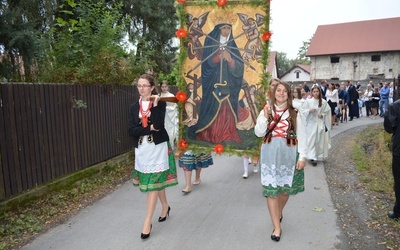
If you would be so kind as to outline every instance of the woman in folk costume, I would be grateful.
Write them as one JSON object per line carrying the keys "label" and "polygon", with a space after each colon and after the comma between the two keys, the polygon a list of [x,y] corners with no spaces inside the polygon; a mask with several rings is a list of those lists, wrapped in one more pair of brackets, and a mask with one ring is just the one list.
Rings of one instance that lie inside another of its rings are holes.
{"label": "woman in folk costume", "polygon": [[311,89],[311,91],[313,98],[307,100],[304,104],[301,112],[305,118],[305,123],[307,134],[308,154],[308,158],[311,162],[313,166],[317,166],[317,161],[319,157],[325,158],[328,156],[328,152],[331,145],[330,131],[331,129],[331,109],[329,105],[322,97],[321,89],[316,83]]}
{"label": "woman in folk costume", "polygon": [[170,207],[167,200],[165,188],[171,186],[178,184],[176,170],[175,160],[169,142],[169,138],[166,130],[164,126],[166,107],[166,103],[158,100],[161,98],[157,94],[153,75],[145,74],[140,76],[137,85],[140,96],[139,100],[130,106],[129,115],[129,133],[133,138],[135,150],[135,167],[133,173],[133,185],[139,186],[140,191],[147,192],[147,212],[141,235],[142,239],[149,238],[152,227],[151,221],[153,216],[158,198],[162,205],[162,213],[158,220],[160,222],[165,221],[170,211]]}
{"label": "woman in folk costume", "polygon": [[[178,105],[175,103],[171,102],[167,102],[165,120],[165,127],[167,131],[169,137],[169,141],[172,148],[174,151],[175,143],[175,142],[178,137],[179,128],[178,125],[179,120],[178,117]],[[176,97],[171,93],[167,90],[169,90],[167,81],[163,80],[161,84],[161,92],[160,96],[163,97]]]}
{"label": "woman in folk costume", "polygon": [[304,174],[303,170],[306,165],[307,146],[304,140],[297,139],[300,134],[305,132],[305,128],[300,127],[302,123],[297,121],[299,118],[296,111],[292,105],[292,96],[290,86],[280,80],[269,97],[270,101],[266,104],[259,114],[255,128],[255,132],[256,136],[264,138],[261,148],[260,162],[261,166],[261,181],[264,190],[263,193],[267,198],[267,204],[273,227],[273,231],[270,238],[274,241],[279,241],[282,234],[281,224],[283,217],[283,210],[290,196],[304,191]]}
{"label": "woman in folk costume", "polygon": [[213,159],[210,152],[200,152],[196,153],[189,150],[179,155],[179,166],[183,169],[185,177],[186,185],[182,191],[185,195],[192,191],[192,183],[191,179],[193,170],[195,170],[195,180],[193,181],[193,185],[199,185],[201,182],[201,173],[202,169],[207,168],[211,165],[213,165]]}

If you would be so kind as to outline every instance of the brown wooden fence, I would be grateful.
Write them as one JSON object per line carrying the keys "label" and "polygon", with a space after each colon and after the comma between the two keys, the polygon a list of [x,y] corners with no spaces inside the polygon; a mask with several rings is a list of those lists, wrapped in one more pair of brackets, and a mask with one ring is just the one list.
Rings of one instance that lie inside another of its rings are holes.
{"label": "brown wooden fence", "polygon": [[128,134],[128,113],[129,107],[138,97],[137,89],[132,86],[84,85],[67,85],[0,83],[0,201],[41,184],[108,159],[128,151],[132,148],[132,141]]}

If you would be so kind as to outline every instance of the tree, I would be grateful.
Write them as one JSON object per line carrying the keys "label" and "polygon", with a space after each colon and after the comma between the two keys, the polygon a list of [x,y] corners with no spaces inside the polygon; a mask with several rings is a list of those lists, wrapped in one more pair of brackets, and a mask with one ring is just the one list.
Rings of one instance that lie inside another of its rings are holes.
{"label": "tree", "polygon": [[287,58],[287,54],[283,52],[277,52],[277,58],[279,66],[278,73],[280,76],[287,72],[288,70],[294,66],[293,60],[291,60]]}
{"label": "tree", "polygon": [[[114,82],[119,80],[117,76],[123,77],[122,71],[128,71],[135,75],[148,69],[158,72],[169,73],[173,66],[177,48],[172,42],[175,35],[176,21],[174,1],[168,0],[149,1],[135,0],[62,0],[1,0],[0,5],[0,47],[2,54],[2,60],[0,64],[0,79],[6,78],[10,81],[69,81],[76,82],[87,81]],[[135,53],[130,54],[125,51],[122,42],[127,35],[136,48]],[[109,72],[100,67],[99,62],[104,63]]]}
{"label": "tree", "polygon": [[144,1],[142,0],[123,0],[124,4],[122,10],[123,15],[130,16],[128,31],[130,41],[136,46],[136,56],[137,60],[144,60],[153,66],[152,70],[155,72],[161,72],[168,73],[172,68],[174,59],[176,55],[177,47],[173,45],[173,39],[175,36],[175,32],[177,25],[177,17],[175,13],[174,1],[170,0]]}
{"label": "tree", "polygon": [[37,73],[42,81],[51,82],[64,82],[94,84],[131,84],[132,80],[145,70],[144,63],[127,52],[123,43],[125,31],[126,22],[120,13],[122,4],[118,3],[99,1],[81,0],[77,3],[73,0],[67,0],[58,10],[55,24],[46,37],[42,41],[43,51],[47,50],[40,59]]}
{"label": "tree", "polygon": [[32,74],[32,68],[34,64],[35,54],[37,50],[36,44],[36,40],[39,33],[45,31],[49,26],[48,20],[44,17],[51,17],[50,13],[55,1],[46,0],[16,1],[9,1],[3,0],[0,4],[0,45],[3,49],[3,59],[0,65],[2,77],[14,81],[28,81],[35,77]]}
{"label": "tree", "polygon": [[306,55],[308,49],[310,45],[312,38],[308,39],[310,40],[304,41],[303,40],[303,44],[299,49],[296,60],[300,63],[305,64],[310,64],[310,60],[309,59]]}

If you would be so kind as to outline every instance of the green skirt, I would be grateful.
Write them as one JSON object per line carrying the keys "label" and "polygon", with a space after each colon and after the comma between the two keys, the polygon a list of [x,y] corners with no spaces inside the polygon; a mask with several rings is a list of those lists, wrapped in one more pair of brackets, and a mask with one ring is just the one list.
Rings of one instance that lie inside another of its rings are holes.
{"label": "green skirt", "polygon": [[177,174],[176,167],[175,158],[171,148],[169,144],[168,145],[169,169],[165,171],[161,172],[153,173],[142,173],[134,169],[132,174],[133,178],[133,185],[139,187],[140,191],[145,192],[162,190],[170,186],[174,186],[178,184]]}
{"label": "green skirt", "polygon": [[304,170],[299,170],[295,168],[293,180],[291,188],[289,185],[273,187],[271,185],[267,186],[263,186],[263,195],[266,197],[276,197],[280,194],[283,194],[294,195],[300,192],[304,192]]}

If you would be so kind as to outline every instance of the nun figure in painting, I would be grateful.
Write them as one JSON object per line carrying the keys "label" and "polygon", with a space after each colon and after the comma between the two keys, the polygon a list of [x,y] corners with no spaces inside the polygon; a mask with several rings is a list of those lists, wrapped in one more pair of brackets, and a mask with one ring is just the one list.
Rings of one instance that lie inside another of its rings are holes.
{"label": "nun figure in painting", "polygon": [[240,143],[241,142],[236,125],[238,121],[238,104],[239,94],[243,80],[244,68],[244,63],[233,37],[232,30],[232,25],[228,23],[219,23],[214,28],[207,36],[204,43],[203,59],[201,72],[202,88],[202,103],[207,104],[202,106],[199,112],[199,120],[196,126],[193,128],[195,132],[195,139],[213,143],[230,142]]}

